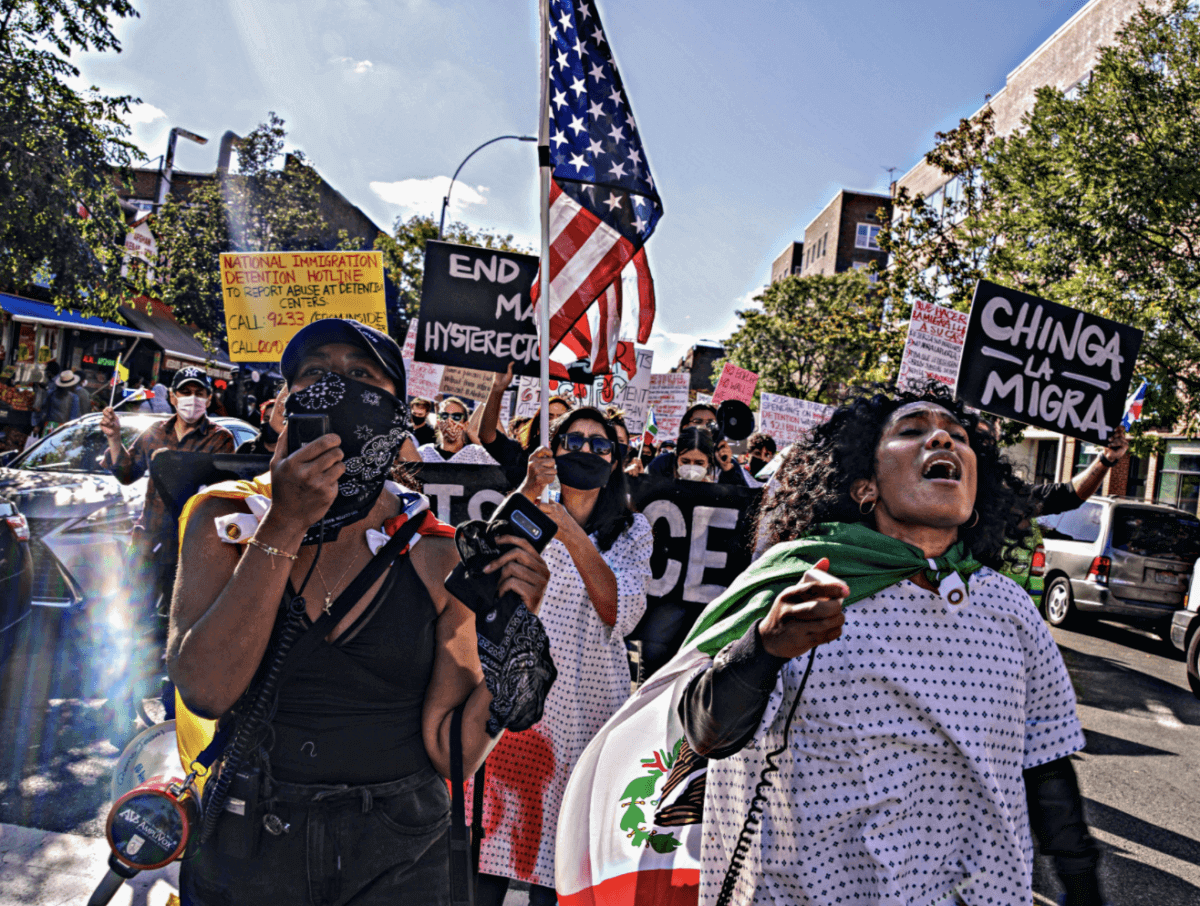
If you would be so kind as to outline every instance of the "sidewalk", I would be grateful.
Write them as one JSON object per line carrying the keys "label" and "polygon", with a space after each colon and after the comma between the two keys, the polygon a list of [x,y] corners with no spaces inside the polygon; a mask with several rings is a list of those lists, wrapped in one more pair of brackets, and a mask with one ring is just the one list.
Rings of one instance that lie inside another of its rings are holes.
{"label": "sidewalk", "polygon": [[[107,869],[109,847],[104,839],[64,833],[56,833],[0,823],[0,906],[84,906]],[[166,906],[178,887],[178,863],[156,872],[144,873],[123,885],[111,901],[114,906]],[[528,894],[524,891],[510,891],[503,906],[528,906]]]}

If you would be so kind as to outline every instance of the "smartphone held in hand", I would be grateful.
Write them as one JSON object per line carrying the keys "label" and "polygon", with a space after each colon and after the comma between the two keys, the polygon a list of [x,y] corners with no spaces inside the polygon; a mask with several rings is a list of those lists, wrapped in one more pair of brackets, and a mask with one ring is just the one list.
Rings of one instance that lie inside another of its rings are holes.
{"label": "smartphone held in hand", "polygon": [[287,423],[287,430],[288,450],[289,454],[294,452],[303,446],[330,432],[330,420],[328,415],[322,414],[296,414],[288,416]]}

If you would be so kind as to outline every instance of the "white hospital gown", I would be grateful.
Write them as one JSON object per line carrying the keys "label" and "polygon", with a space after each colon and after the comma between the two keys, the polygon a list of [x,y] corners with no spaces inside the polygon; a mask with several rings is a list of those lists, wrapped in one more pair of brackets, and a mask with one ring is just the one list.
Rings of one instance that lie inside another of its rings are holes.
{"label": "white hospital gown", "polygon": [[418,454],[423,462],[432,463],[445,463],[471,465],[498,465],[497,461],[489,454],[483,446],[476,444],[466,444],[448,459],[444,458],[433,443],[421,445],[418,449]]}
{"label": "white hospital gown", "polygon": [[[732,902],[743,904],[954,904],[956,894],[967,906],[1031,904],[1033,853],[1022,771],[1080,750],[1084,745],[1073,689],[1058,649],[1027,594],[1009,579],[985,567],[971,576],[967,601],[957,606],[907,580],[848,607],[842,638],[817,648],[813,670],[792,723],[788,748],[777,760],[781,771],[771,779],[765,819],[757,829]],[[753,741],[735,756],[709,764],[700,903],[715,903],[767,755],[783,744],[783,727],[808,660],[808,654],[785,664]]]}
{"label": "white hospital gown", "polygon": [[552,574],[539,614],[547,634],[557,677],[546,699],[543,720],[525,732],[505,734],[488,758],[484,816],[484,835],[479,871],[550,887],[554,886],[555,835],[560,807],[569,775],[588,743],[630,695],[630,672],[624,639],[644,615],[654,534],[645,516],[636,513],[633,524],[601,555],[616,577],[618,592],[616,625],[605,626],[594,609],[577,568],[565,546],[556,537],[542,554]]}

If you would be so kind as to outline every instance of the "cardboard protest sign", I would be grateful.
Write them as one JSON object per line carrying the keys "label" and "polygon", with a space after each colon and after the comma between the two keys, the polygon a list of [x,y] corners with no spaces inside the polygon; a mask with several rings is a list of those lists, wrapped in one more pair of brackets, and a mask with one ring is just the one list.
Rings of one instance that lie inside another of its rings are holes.
{"label": "cardboard protest sign", "polygon": [[316,320],[339,317],[357,320],[386,333],[387,329],[382,252],[297,252],[221,253],[220,258],[222,293],[231,361],[279,361],[288,342],[299,329]]}
{"label": "cardboard protest sign", "polygon": [[659,430],[659,437],[666,439],[675,439],[678,435],[682,417],[688,407],[688,394],[690,383],[690,372],[654,374],[650,377],[649,399]]}
{"label": "cardboard protest sign", "polygon": [[944,384],[954,391],[955,379],[968,325],[968,315],[933,303],[915,301],[908,329],[908,334],[896,384],[900,390],[915,390],[924,387],[931,379]]}
{"label": "cardboard protest sign", "polygon": [[592,406],[602,410],[611,405],[624,410],[627,428],[632,436],[643,432],[648,408],[653,350],[636,346],[631,342],[622,340],[618,344],[618,355],[614,361],[611,374],[595,377],[590,385],[550,379],[550,395],[560,395],[572,400],[574,406]]}
{"label": "cardboard protest sign", "polygon": [[440,389],[442,394],[479,401],[485,401],[490,393],[493,376],[492,372],[481,371],[450,366],[445,366],[442,375]]}
{"label": "cardboard protest sign", "polygon": [[407,374],[407,394],[411,397],[422,397],[433,401],[439,395],[444,366],[420,362],[411,362]]}
{"label": "cardboard protest sign", "polygon": [[497,506],[508,493],[504,472],[498,465],[467,465],[444,463],[411,463],[407,466],[416,473],[422,484],[422,492],[430,499],[430,508],[439,520],[452,525],[457,525],[470,519],[489,519]]}
{"label": "cardboard protest sign", "polygon": [[516,400],[513,418],[533,417],[539,412],[540,402],[540,378],[532,376],[523,376],[518,378],[515,385],[516,389]]}
{"label": "cardboard protest sign", "polygon": [[538,265],[538,257],[442,242],[428,241],[426,247],[419,326],[414,360],[493,372],[505,372],[510,362],[515,362],[514,374],[535,375],[540,370],[536,322],[530,290]]}
{"label": "cardboard protest sign", "polygon": [[763,391],[760,395],[760,419],[759,430],[773,438],[779,448],[794,442],[818,425],[828,420],[834,410],[833,406],[801,400]]}
{"label": "cardboard protest sign", "polygon": [[402,349],[402,358],[410,361],[414,359],[419,326],[419,319],[414,319],[409,323]]}
{"label": "cardboard protest sign", "polygon": [[1104,445],[1122,417],[1142,337],[1141,330],[981,280],[974,295],[963,353],[957,375],[957,395],[966,402],[990,413]]}
{"label": "cardboard protest sign", "polygon": [[717,405],[729,399],[734,399],[748,404],[752,401],[758,378],[758,374],[727,362],[724,366],[716,388],[712,397],[712,402]]}

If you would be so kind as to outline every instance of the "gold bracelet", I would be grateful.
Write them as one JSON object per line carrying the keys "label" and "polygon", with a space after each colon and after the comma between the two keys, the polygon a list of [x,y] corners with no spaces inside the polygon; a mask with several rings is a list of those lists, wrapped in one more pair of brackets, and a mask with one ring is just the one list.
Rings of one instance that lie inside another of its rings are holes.
{"label": "gold bracelet", "polygon": [[[252,536],[248,538],[246,543],[259,549],[271,556],[281,556],[293,561],[298,560],[298,554],[292,554],[266,544],[260,541],[256,537]],[[274,563],[272,558],[272,569],[274,569]]]}

